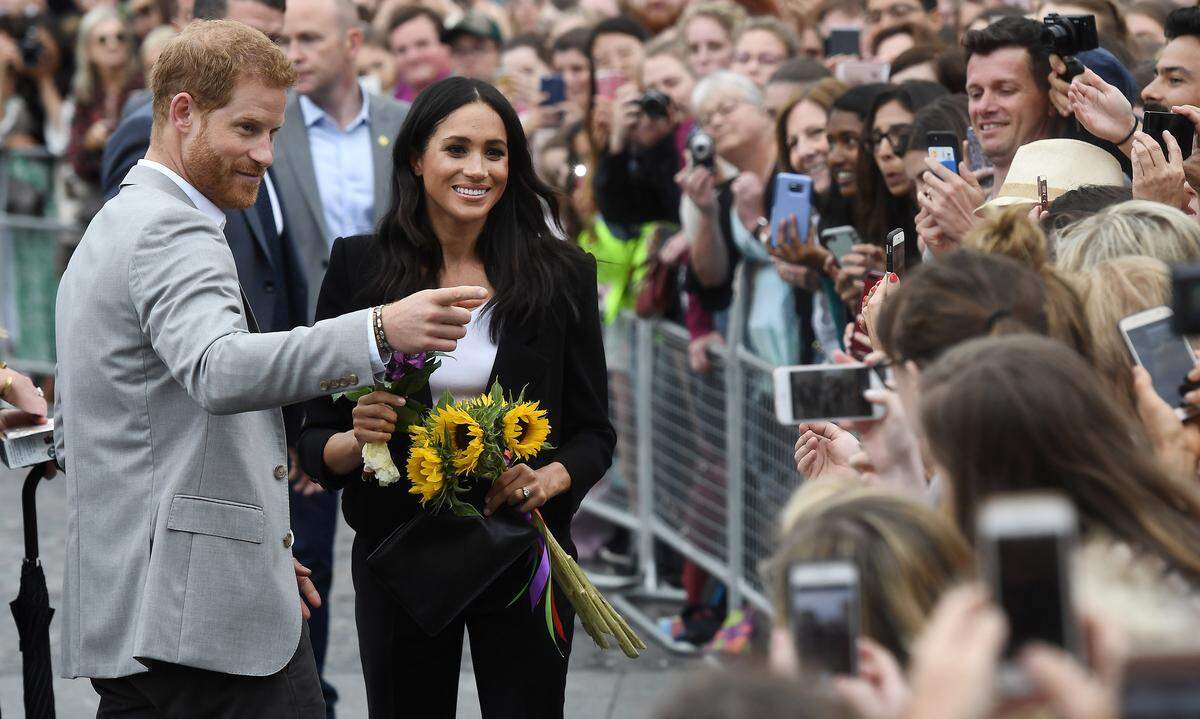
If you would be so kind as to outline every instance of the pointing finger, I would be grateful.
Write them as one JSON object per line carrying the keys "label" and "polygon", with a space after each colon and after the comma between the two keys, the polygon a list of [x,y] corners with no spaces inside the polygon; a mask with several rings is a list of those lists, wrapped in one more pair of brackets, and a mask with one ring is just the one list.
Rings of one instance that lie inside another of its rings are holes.
{"label": "pointing finger", "polygon": [[449,306],[464,302],[475,300],[485,300],[489,297],[486,288],[476,286],[458,286],[431,290],[431,299],[438,304]]}

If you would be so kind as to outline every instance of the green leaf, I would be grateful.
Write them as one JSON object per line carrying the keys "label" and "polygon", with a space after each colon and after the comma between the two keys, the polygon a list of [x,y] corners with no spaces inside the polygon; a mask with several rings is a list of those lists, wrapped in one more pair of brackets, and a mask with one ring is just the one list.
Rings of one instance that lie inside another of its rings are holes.
{"label": "green leaf", "polygon": [[451,511],[457,516],[462,517],[470,517],[479,519],[483,519],[483,517],[474,506],[469,503],[460,501],[455,498],[451,498],[450,504]]}
{"label": "green leaf", "polygon": [[349,391],[336,393],[332,395],[333,402],[343,398],[356,403],[360,398],[365,396],[375,389],[372,387],[361,387]]}
{"label": "green leaf", "polygon": [[490,390],[490,396],[495,404],[503,404],[504,400],[503,389],[497,379],[493,384]]}
{"label": "green leaf", "polygon": [[454,404],[455,402],[453,395],[449,390],[445,389],[437,403],[436,407],[440,409]]}

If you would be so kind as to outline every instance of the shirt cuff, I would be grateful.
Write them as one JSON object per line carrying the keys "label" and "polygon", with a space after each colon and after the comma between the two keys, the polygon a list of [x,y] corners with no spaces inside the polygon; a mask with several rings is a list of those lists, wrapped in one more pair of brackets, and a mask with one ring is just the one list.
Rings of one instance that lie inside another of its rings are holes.
{"label": "shirt cuff", "polygon": [[368,312],[366,321],[367,339],[367,348],[374,379],[378,381],[383,379],[385,370],[385,366],[380,354],[375,337],[372,319],[374,312]]}

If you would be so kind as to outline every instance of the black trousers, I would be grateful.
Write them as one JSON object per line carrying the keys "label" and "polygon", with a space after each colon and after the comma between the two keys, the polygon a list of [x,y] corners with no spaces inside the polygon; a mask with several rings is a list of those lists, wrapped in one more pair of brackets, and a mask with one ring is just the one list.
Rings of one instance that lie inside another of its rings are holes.
{"label": "black trousers", "polygon": [[324,719],[326,712],[310,641],[308,626],[305,621],[296,654],[282,670],[272,675],[261,677],[240,676],[153,661],[148,672],[115,679],[93,679],[92,683],[100,698],[96,719]]}
{"label": "black trousers", "polygon": [[529,578],[529,563],[518,560],[440,634],[431,637],[418,627],[382,584],[377,582],[364,561],[378,543],[356,536],[352,551],[352,572],[356,595],[356,620],[370,719],[418,718],[427,719],[455,718],[464,629],[468,634],[483,719],[562,719],[567,669],[575,616],[565,597],[556,591],[555,599],[567,641],[554,644],[548,636],[542,602],[532,611],[527,596],[506,607]]}
{"label": "black trousers", "polygon": [[338,515],[338,493],[327,490],[306,496],[294,491],[289,491],[291,526],[295,533],[295,542],[292,548],[294,557],[303,565],[312,571],[311,579],[322,600],[321,607],[310,608],[309,630],[314,657],[330,719],[334,716],[334,706],[338,696],[336,690],[324,680],[324,665],[329,637],[330,606],[334,564],[334,544]]}

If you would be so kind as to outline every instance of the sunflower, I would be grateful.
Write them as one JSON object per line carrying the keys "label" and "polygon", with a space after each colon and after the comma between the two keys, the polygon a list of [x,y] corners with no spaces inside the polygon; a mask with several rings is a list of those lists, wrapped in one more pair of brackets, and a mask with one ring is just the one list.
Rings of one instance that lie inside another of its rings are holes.
{"label": "sunflower", "polygon": [[437,410],[433,417],[435,437],[447,439],[454,456],[454,471],[461,475],[474,471],[484,450],[483,429],[476,420],[458,405],[453,405]]}
{"label": "sunflower", "polygon": [[421,425],[411,425],[408,427],[411,443],[414,445],[428,444],[429,438],[429,433],[425,426]]}
{"label": "sunflower", "polygon": [[545,418],[546,411],[538,409],[538,403],[519,403],[503,416],[503,434],[506,447],[519,458],[524,459],[535,456],[545,445],[550,431],[550,424]]}
{"label": "sunflower", "polygon": [[443,483],[442,461],[436,450],[426,445],[414,445],[410,451],[407,466],[408,477],[413,486],[409,489],[409,493],[421,495],[421,504],[423,505],[435,496],[441,490]]}
{"label": "sunflower", "polygon": [[483,393],[479,397],[472,401],[472,404],[476,406],[481,407],[491,406],[494,403],[492,398],[489,394]]}

